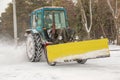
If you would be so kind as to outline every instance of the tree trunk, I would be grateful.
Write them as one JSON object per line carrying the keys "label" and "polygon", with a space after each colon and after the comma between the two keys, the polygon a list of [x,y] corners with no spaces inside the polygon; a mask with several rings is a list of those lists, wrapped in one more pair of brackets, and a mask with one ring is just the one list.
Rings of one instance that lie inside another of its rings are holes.
{"label": "tree trunk", "polygon": [[106,34],[104,30],[102,23],[100,26],[102,30],[103,34],[103,35],[106,39]]}
{"label": "tree trunk", "polygon": [[117,40],[116,44],[119,45],[119,29],[117,23],[117,19],[114,19],[115,26],[116,32],[116,42]]}
{"label": "tree trunk", "polygon": [[92,2],[93,1],[89,0],[89,8],[90,20],[90,24],[88,28],[88,23],[87,19],[88,19],[86,14],[85,11],[84,6],[83,8],[81,0],[78,0],[79,6],[81,8],[82,18],[82,22],[86,30],[87,34],[87,39],[90,39],[91,36],[90,35],[91,30],[92,26]]}
{"label": "tree trunk", "polygon": [[87,38],[89,41],[90,37],[91,39],[90,32],[87,32]]}

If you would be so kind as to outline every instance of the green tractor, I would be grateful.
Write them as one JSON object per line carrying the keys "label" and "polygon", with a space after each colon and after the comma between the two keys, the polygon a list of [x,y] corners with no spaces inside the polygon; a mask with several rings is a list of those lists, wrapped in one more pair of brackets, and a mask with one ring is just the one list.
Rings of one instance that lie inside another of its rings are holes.
{"label": "green tractor", "polygon": [[[26,45],[26,49],[28,57],[31,62],[36,62],[40,61],[43,55],[45,55],[47,62],[49,65],[53,66],[58,62],[64,61],[62,62],[71,61],[76,61],[81,64],[84,64],[87,60],[88,59],[102,57],[107,57],[109,56],[109,52],[107,43],[107,39],[100,40],[86,41],[84,42],[78,41],[78,36],[76,36],[75,31],[69,27],[68,23],[67,14],[65,8],[61,7],[43,7],[33,11],[31,14],[30,25],[30,29],[27,29],[25,34],[27,38]],[[97,42],[97,46],[96,44]]]}
{"label": "green tractor", "polygon": [[[27,42],[26,41],[27,45],[27,53],[29,60],[33,62],[37,62],[41,60],[41,57],[43,53],[44,53],[47,58],[46,50],[46,46],[49,45],[51,45],[56,44],[69,42],[74,40],[75,31],[71,29],[70,28],[68,24],[67,14],[65,8],[61,7],[42,7],[44,8],[40,8],[35,10],[31,13],[30,27],[31,28],[26,30]],[[48,63],[51,65],[49,62]]]}

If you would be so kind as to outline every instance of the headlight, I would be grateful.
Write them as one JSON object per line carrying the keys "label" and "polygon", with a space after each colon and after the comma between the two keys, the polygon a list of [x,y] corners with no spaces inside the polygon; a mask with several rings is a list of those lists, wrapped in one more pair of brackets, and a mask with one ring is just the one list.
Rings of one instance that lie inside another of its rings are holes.
{"label": "headlight", "polygon": [[61,40],[62,40],[62,36],[59,36],[58,39]]}
{"label": "headlight", "polygon": [[75,36],[75,39],[78,40],[79,40],[79,36]]}

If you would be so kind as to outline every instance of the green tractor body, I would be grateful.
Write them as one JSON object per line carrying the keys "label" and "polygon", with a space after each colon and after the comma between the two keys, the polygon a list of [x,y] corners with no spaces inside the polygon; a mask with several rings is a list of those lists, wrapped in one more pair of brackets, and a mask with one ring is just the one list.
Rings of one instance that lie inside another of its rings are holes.
{"label": "green tractor body", "polygon": [[31,13],[30,24],[30,28],[26,30],[26,34],[27,38],[26,43],[27,53],[28,57],[31,62],[37,62],[41,60],[43,55],[44,55],[49,65],[53,66],[58,62],[65,61],[63,62],[70,61],[76,61],[81,64],[84,64],[87,60],[88,59],[104,57],[108,57],[109,56],[108,41],[107,39],[101,39],[97,40],[83,41],[84,42],[79,41],[79,37],[77,36],[76,35],[74,30],[69,27],[68,22],[67,16],[66,9],[62,7],[44,7],[35,10]]}

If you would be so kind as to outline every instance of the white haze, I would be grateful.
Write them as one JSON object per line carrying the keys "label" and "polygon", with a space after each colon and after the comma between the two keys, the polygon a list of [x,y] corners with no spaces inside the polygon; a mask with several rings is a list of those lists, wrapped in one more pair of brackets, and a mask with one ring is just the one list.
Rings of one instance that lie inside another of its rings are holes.
{"label": "white haze", "polygon": [[25,43],[19,43],[18,46],[14,45],[14,41],[9,39],[10,38],[7,38],[3,37],[5,38],[1,37],[3,38],[0,40],[0,64],[11,64],[23,62],[28,61],[25,52],[26,54],[26,50]]}

